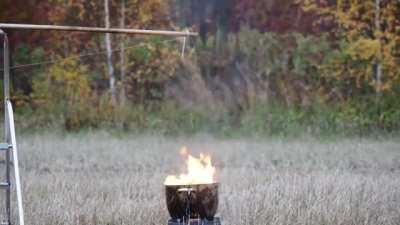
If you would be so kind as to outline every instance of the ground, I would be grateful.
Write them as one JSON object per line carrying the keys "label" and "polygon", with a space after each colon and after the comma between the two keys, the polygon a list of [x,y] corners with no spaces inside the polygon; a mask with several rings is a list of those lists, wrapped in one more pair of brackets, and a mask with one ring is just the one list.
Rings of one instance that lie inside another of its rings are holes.
{"label": "ground", "polygon": [[155,136],[116,136],[101,132],[85,134],[70,134],[66,135],[54,133],[17,136],[19,143],[26,214],[26,224],[32,225],[79,224],[98,224],[105,225],[134,224],[140,225],[150,224],[165,225],[168,217],[165,201],[163,182],[167,174],[179,171],[182,166],[179,150],[181,146],[186,145],[196,153],[202,151],[211,153],[218,169],[218,177],[220,184],[220,201],[218,214],[222,219],[224,225],[262,225],[266,224],[287,225],[299,224],[322,225],[342,224],[385,225],[400,224],[400,140],[387,138],[383,140],[351,139],[323,141],[313,138],[303,138],[298,140],[268,139],[246,139],[222,140],[206,136],[170,138]]}

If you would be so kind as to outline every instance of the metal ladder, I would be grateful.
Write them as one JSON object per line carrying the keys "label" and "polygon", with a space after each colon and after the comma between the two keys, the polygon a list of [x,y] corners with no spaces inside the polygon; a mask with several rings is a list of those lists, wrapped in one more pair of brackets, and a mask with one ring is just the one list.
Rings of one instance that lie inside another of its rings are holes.
{"label": "metal ladder", "polygon": [[17,201],[19,225],[24,225],[24,213],[22,203],[22,193],[20,179],[19,165],[15,131],[14,120],[13,108],[10,99],[10,90],[9,86],[10,72],[10,66],[9,43],[7,34],[2,30],[0,28],[0,34],[3,38],[3,50],[4,54],[3,59],[4,67],[3,65],[4,75],[3,79],[4,97],[4,120],[5,142],[0,144],[0,154],[5,154],[5,181],[0,181],[0,191],[4,191],[5,197],[5,209],[6,213],[4,221],[0,221],[0,225],[9,225],[17,223],[12,223],[11,208],[11,190],[12,185],[11,180],[11,165],[14,169],[14,177],[17,197]]}

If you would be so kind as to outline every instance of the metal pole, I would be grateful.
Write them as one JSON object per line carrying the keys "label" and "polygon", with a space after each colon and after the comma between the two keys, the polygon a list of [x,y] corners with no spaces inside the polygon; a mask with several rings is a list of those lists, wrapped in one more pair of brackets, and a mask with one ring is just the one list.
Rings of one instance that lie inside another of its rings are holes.
{"label": "metal pole", "polygon": [[7,224],[11,224],[11,187],[10,168],[10,162],[11,164],[10,158],[10,154],[11,148],[9,148],[6,152],[6,157],[5,162],[6,160],[6,181],[9,186],[10,187],[6,189],[6,202],[5,200],[6,206],[6,219]]}
{"label": "metal pole", "polygon": [[65,31],[71,31],[86,32],[107,33],[111,33],[144,35],[154,35],[175,36],[198,36],[198,33],[192,32],[171,31],[161,30],[152,30],[134,29],[112,28],[89,27],[69,26],[44,25],[21,24],[0,23],[0,29],[12,29],[35,30],[42,30]]}
{"label": "metal pole", "polygon": [[[8,144],[10,143],[10,139],[9,120],[7,113],[6,114],[7,108],[7,102],[10,96],[9,87],[10,66],[9,43],[7,34],[2,30],[0,28],[0,33],[3,37],[3,65],[4,71],[3,75],[4,75],[3,79],[4,97],[4,131],[5,139]],[[6,197],[5,201],[6,207],[6,219],[8,224],[11,224],[11,190],[9,187],[6,191]],[[6,161],[6,181],[9,186],[11,184],[10,180],[10,150],[7,149],[5,163]]]}
{"label": "metal pole", "polygon": [[7,101],[10,97],[9,81],[10,75],[10,62],[9,47],[9,43],[7,34],[2,30],[0,28],[0,34],[4,35],[3,36],[3,53],[4,53],[3,57],[3,61],[4,65],[3,64],[4,72],[4,78],[3,76],[4,84],[4,103],[6,107],[6,99]]}
{"label": "metal pole", "polygon": [[[186,46],[187,39],[186,35],[183,39],[183,42],[181,54],[181,58],[184,59]],[[187,29],[186,32],[189,32]]]}

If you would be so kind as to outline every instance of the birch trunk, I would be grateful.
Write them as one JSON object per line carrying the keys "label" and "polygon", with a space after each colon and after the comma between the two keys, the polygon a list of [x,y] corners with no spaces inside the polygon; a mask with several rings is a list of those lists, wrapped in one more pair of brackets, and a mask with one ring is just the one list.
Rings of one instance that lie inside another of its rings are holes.
{"label": "birch trunk", "polygon": [[[124,36],[121,36],[120,49],[120,64],[121,92],[121,104],[124,105],[125,105],[126,101],[125,82],[125,40]],[[121,3],[121,15],[120,26],[121,28],[125,28],[125,10],[126,12],[125,0],[122,0]]]}
{"label": "birch trunk", "polygon": [[[108,32],[105,37],[105,42],[107,54],[107,62],[108,68],[109,82],[111,98],[112,103],[115,105],[117,101],[117,96],[115,84],[116,81],[114,73],[114,69],[112,61],[112,51],[111,40],[111,36]],[[110,28],[110,21],[109,4],[109,0],[104,0],[105,16],[105,24],[106,28]]]}
{"label": "birch trunk", "polygon": [[[381,60],[380,56],[379,56],[376,62],[375,79],[376,77],[376,92],[377,96],[380,96],[381,95],[382,87],[382,69]],[[380,20],[381,8],[380,6],[381,0],[375,0],[375,27],[377,36],[374,38],[377,38],[380,42],[380,35],[381,29]]]}

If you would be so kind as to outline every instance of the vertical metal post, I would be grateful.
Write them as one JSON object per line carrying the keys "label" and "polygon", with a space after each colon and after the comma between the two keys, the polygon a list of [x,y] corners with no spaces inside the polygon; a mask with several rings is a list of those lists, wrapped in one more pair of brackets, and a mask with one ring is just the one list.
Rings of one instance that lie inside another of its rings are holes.
{"label": "vertical metal post", "polygon": [[6,151],[6,181],[10,188],[7,188],[6,191],[6,220],[7,224],[11,225],[11,188],[10,169],[10,150],[12,149],[10,149]]}
{"label": "vertical metal post", "polygon": [[3,36],[4,54],[3,62],[4,60],[4,78],[3,76],[4,82],[4,97],[5,102],[4,103],[10,98],[10,88],[9,84],[10,74],[10,61],[9,46],[9,42],[7,34],[4,31],[0,30],[0,34],[4,35]]}
{"label": "vertical metal post", "polygon": [[[3,79],[4,97],[4,132],[5,138],[7,143],[10,143],[10,138],[9,125],[7,109],[7,102],[10,96],[9,85],[10,70],[10,66],[9,43],[7,34],[2,30],[0,28],[0,33],[3,37],[3,63],[4,75]],[[6,208],[6,219],[7,224],[11,224],[11,190],[9,187],[6,191],[6,196],[5,200]],[[6,153],[6,160],[5,158],[6,166],[6,180],[7,184],[11,185],[10,172],[10,162],[11,164],[10,155],[10,148]]]}
{"label": "vertical metal post", "polygon": [[[181,53],[181,58],[184,59],[186,47],[187,40],[187,36],[184,36],[183,39],[183,43]],[[190,30],[186,29],[186,32],[189,33],[189,31]]]}

